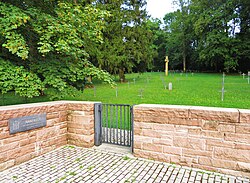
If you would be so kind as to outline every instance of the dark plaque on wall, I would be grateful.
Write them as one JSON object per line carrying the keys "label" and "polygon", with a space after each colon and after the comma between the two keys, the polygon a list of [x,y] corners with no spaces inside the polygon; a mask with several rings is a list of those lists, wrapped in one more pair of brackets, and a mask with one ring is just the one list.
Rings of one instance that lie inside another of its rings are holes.
{"label": "dark plaque on wall", "polygon": [[42,127],[45,127],[46,125],[46,113],[42,113],[44,114],[39,114],[28,116],[16,118],[13,118],[9,120],[9,124],[10,134],[15,134],[13,133],[21,132],[25,131]]}

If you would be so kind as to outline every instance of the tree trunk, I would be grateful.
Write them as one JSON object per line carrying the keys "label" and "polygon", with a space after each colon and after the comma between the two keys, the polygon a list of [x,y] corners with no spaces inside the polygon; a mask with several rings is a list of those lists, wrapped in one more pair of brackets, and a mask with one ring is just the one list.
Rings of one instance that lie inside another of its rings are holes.
{"label": "tree trunk", "polygon": [[183,57],[183,72],[186,72],[186,54],[184,52]]}
{"label": "tree trunk", "polygon": [[186,48],[185,45],[186,47],[185,42],[185,38],[184,40],[185,36],[184,34],[183,43],[182,42],[183,46],[182,44],[183,48],[183,71],[185,74],[186,70],[186,54],[187,56],[186,52]]}
{"label": "tree trunk", "polygon": [[119,71],[119,78],[120,82],[125,82],[125,79],[124,68],[120,68]]}

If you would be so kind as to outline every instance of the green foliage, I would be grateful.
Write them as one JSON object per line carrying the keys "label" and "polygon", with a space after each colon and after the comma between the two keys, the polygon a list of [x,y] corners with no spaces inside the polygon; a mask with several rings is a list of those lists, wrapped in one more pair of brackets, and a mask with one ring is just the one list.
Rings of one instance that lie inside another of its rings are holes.
{"label": "green foliage", "polygon": [[[31,21],[35,31],[40,37],[38,44],[39,45],[38,49],[40,53],[45,54],[51,52],[55,52],[58,54],[62,54],[66,56],[71,56],[74,58],[79,58],[83,56],[87,56],[85,49],[81,49],[85,46],[85,40],[90,40],[98,43],[102,42],[102,33],[101,31],[104,27],[104,20],[109,16],[109,12],[99,10],[94,7],[90,5],[85,7],[78,5],[67,3],[58,3],[58,5],[55,9],[56,16],[52,16],[44,13],[34,8],[29,10],[28,12],[32,18]],[[91,16],[88,15],[91,14]]]}
{"label": "green foliage", "polygon": [[199,55],[201,61],[214,68],[220,68],[224,66],[224,69],[228,72],[231,70],[235,70],[238,64],[238,57],[236,56],[239,51],[237,47],[239,43],[234,36],[235,32],[234,23],[228,23],[238,17],[235,12],[236,8],[236,1],[232,0],[226,1],[210,1],[209,3],[204,1],[198,1],[194,0],[194,6],[197,5],[194,9],[196,13],[194,16],[197,21],[194,24],[195,29],[195,33],[198,35],[199,41],[198,49],[200,50]]}
{"label": "green foliage", "polygon": [[103,31],[104,40],[102,44],[88,44],[88,47],[86,48],[90,54],[92,63],[108,71],[112,74],[119,74],[120,80],[125,81],[124,72],[130,72],[134,70],[141,72],[145,71],[147,69],[152,67],[151,63],[153,58],[154,52],[152,45],[153,39],[153,35],[146,23],[148,18],[146,14],[145,7],[146,1],[129,1],[119,0],[117,1],[96,1],[97,7],[110,12],[111,16],[106,23],[106,27]]}
{"label": "green foliage", "polygon": [[162,30],[161,25],[161,21],[158,19],[151,19],[147,21],[147,25],[146,25],[151,32],[152,36],[153,34],[152,40],[153,38],[153,44],[151,45],[151,49],[154,50],[153,55],[153,68],[151,68],[155,71],[164,71],[165,67],[165,63],[166,49],[166,35],[164,31]]}
{"label": "green foliage", "polygon": [[18,8],[14,6],[0,2],[0,37],[2,36],[4,40],[4,44],[1,45],[6,48],[13,54],[15,54],[23,59],[27,59],[28,57],[29,50],[25,40],[23,36],[19,33],[17,29],[25,25],[30,18]]}
{"label": "green foliage", "polygon": [[11,64],[7,61],[0,59],[0,90],[2,94],[6,93],[13,90],[18,94],[23,97],[31,98],[35,96],[39,96],[41,91],[43,87],[41,80],[33,73],[26,71],[22,66],[18,67]]}
{"label": "green foliage", "polygon": [[69,1],[61,1],[57,2],[43,1],[35,3],[31,1],[19,1],[13,0],[6,2],[0,2],[0,44],[2,44],[0,51],[0,55],[6,65],[11,65],[10,69],[6,68],[2,68],[2,79],[1,92],[5,93],[9,91],[14,91],[21,96],[28,97],[36,96],[40,94],[39,90],[46,94],[51,96],[51,99],[59,99],[67,95],[75,96],[77,89],[83,89],[85,83],[86,77],[98,78],[113,86],[114,82],[108,73],[96,67],[88,61],[88,54],[85,47],[92,44],[101,44],[103,40],[102,32],[105,27],[105,21],[110,15],[108,11],[98,9],[93,4],[85,5],[76,3]]}
{"label": "green foliage", "polygon": [[[205,0],[175,0],[174,2],[178,7],[177,11],[166,14],[164,18],[165,27],[163,31],[165,35],[166,46],[170,62],[170,68],[175,69],[181,69],[185,71],[185,69],[194,70],[207,70],[216,72],[224,70],[228,72],[239,70],[246,71],[250,69],[249,55],[250,51],[250,27],[249,22],[250,18],[249,9],[249,2],[245,0],[230,0],[226,1],[222,0],[213,0],[209,1]],[[163,41],[162,43],[157,43],[159,47],[164,45]]]}

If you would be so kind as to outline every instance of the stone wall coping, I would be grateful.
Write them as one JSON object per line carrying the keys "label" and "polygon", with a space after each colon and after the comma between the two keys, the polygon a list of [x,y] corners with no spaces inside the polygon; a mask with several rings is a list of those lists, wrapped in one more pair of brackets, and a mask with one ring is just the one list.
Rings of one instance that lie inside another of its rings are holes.
{"label": "stone wall coping", "polygon": [[0,111],[13,110],[23,108],[21,109],[27,108],[40,107],[44,107],[54,105],[71,104],[91,104],[100,103],[100,102],[84,101],[73,101],[61,100],[59,101],[43,102],[36,103],[22,104],[14,105],[4,106],[0,106]]}
{"label": "stone wall coping", "polygon": [[212,111],[227,112],[239,112],[239,109],[233,108],[227,108],[213,107],[209,107],[195,106],[190,106],[190,110],[197,110]]}
{"label": "stone wall coping", "polygon": [[249,110],[247,109],[240,109],[238,110],[242,113],[245,113],[250,114],[250,108]]}
{"label": "stone wall coping", "polygon": [[145,108],[143,107],[150,108],[161,108],[176,109],[190,109],[191,106],[179,105],[172,105],[156,104],[138,104],[140,105],[135,105],[134,108]]}
{"label": "stone wall coping", "polygon": [[227,112],[239,112],[250,113],[250,110],[246,109],[227,108],[215,107],[196,106],[192,106],[178,105],[171,105],[155,104],[139,104],[134,106],[135,109],[140,108],[158,108],[175,109],[179,109],[196,110],[212,111]]}

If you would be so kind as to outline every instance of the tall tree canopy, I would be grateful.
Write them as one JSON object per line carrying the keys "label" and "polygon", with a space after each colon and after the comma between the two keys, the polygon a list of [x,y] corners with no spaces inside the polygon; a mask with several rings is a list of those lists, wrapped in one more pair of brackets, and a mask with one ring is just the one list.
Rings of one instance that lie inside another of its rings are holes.
{"label": "tall tree canopy", "polygon": [[170,59],[170,67],[174,69],[182,69],[185,73],[186,69],[207,70],[220,71],[224,70],[229,72],[238,70],[245,71],[250,70],[249,51],[250,53],[250,39],[249,35],[250,27],[250,15],[249,10],[250,6],[250,2],[246,0],[177,0],[172,1],[179,7],[175,12],[172,12],[165,15],[164,20],[165,27],[162,31],[164,32],[166,39],[166,49]]}
{"label": "tall tree canopy", "polygon": [[[89,55],[85,48],[89,44],[95,44],[103,42],[102,32],[105,26],[106,21],[110,15],[107,11],[98,9],[94,4],[89,4],[84,1],[76,0],[49,1],[45,0],[38,1],[24,0],[26,1],[8,0],[2,0],[0,4],[0,91],[3,93],[14,90],[21,95],[27,97],[31,97],[39,95],[43,91],[53,94],[73,93],[71,90],[82,87],[86,77],[90,76],[99,78],[111,84],[113,83],[109,74],[95,67],[89,60]],[[30,86],[33,90],[27,91]],[[45,88],[50,88],[47,92]]]}
{"label": "tall tree canopy", "polygon": [[97,0],[95,2],[100,9],[110,12],[111,16],[107,22],[106,27],[103,31],[103,38],[104,36],[103,44],[99,44],[91,45],[88,48],[91,55],[91,60],[95,63],[101,68],[106,70],[113,74],[119,74],[120,80],[125,82],[125,72],[137,71],[141,72],[151,67],[151,65],[154,53],[154,50],[152,46],[153,39],[153,35],[151,30],[147,25],[148,18],[146,12],[145,8],[146,2],[145,0]]}

